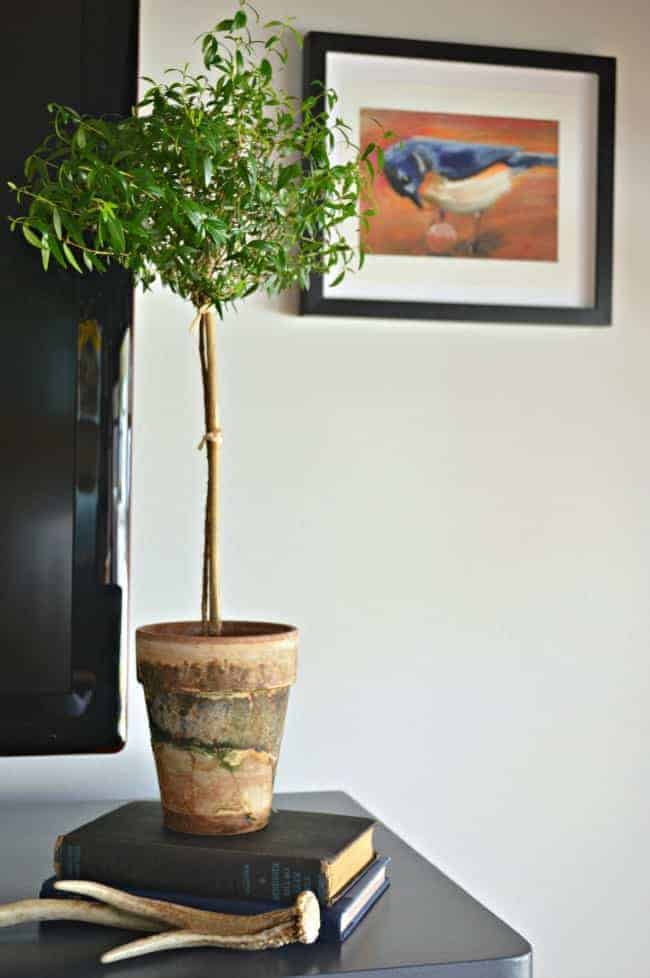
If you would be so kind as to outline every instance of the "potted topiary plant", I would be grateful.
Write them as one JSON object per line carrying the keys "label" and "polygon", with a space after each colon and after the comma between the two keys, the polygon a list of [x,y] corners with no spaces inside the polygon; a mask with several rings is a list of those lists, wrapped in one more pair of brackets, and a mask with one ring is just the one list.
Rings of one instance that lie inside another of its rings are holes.
{"label": "potted topiary plant", "polygon": [[102,273],[114,261],[130,271],[134,281],[147,289],[157,280],[194,305],[204,406],[207,477],[200,621],[154,624],[137,629],[137,674],[144,687],[166,825],[175,830],[200,834],[241,833],[260,829],[267,823],[289,689],[295,680],[298,634],[294,626],[223,620],[220,598],[219,523],[219,466],[221,439],[217,392],[216,320],[233,304],[260,289],[272,295],[296,284],[306,286],[311,272],[345,275],[355,261],[355,252],[340,230],[342,222],[357,215],[361,189],[372,176],[372,144],[361,153],[353,147],[348,163],[333,165],[327,153],[338,138],[350,143],[348,126],[331,115],[337,98],[333,91],[316,92],[300,102],[274,84],[274,69],[288,60],[287,40],[301,40],[290,22],[270,21],[261,40],[250,33],[248,6],[242,2],[234,15],[201,36],[204,74],[178,68],[165,83],[153,82],[129,119],[87,118],[62,105],[51,104],[52,132],[25,162],[25,185],[9,184],[28,210],[10,221],[40,253],[44,270],[52,260],[65,269]]}

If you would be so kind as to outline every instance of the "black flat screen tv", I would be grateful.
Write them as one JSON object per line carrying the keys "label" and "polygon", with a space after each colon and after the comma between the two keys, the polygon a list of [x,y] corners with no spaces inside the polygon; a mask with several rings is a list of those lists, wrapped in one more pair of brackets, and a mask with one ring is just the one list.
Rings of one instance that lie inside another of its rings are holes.
{"label": "black flat screen tv", "polygon": [[0,60],[4,96],[0,153],[0,296],[0,755],[116,751],[125,743],[125,702],[128,635],[128,568],[131,411],[132,293],[128,275],[120,268],[103,275],[77,277],[53,267],[43,273],[38,252],[8,228],[7,215],[16,213],[16,201],[5,185],[9,179],[20,183],[23,160],[48,132],[47,102],[62,102],[90,115],[128,114],[137,97],[138,0],[34,0],[28,3],[10,2],[3,7]]}

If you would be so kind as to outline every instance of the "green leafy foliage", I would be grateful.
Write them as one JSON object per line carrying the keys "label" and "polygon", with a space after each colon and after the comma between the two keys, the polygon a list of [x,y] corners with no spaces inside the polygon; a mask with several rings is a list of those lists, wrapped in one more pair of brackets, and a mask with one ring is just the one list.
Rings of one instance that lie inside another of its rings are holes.
{"label": "green leafy foliage", "polygon": [[[27,212],[11,219],[12,230],[20,226],[27,241],[40,250],[45,269],[51,258],[64,269],[102,271],[114,260],[131,271],[135,281],[149,288],[156,278],[199,308],[211,303],[219,310],[263,287],[270,295],[295,284],[306,285],[310,272],[329,273],[336,269],[338,280],[355,264],[356,253],[340,229],[345,220],[357,217],[359,196],[374,174],[371,145],[361,154],[351,145],[348,126],[340,119],[331,119],[337,93],[319,90],[301,102],[274,85],[274,72],[288,60],[288,42],[301,42],[290,22],[273,21],[266,25],[261,40],[250,32],[249,19],[257,14],[243,0],[233,17],[222,21],[200,38],[205,72],[193,75],[188,68],[170,70],[164,83],[153,82],[129,119],[83,117],[67,106],[51,104],[52,131],[25,162],[25,185],[10,185]],[[353,150],[347,163],[332,164],[329,152],[340,139]],[[359,216],[366,223],[371,212]]]}

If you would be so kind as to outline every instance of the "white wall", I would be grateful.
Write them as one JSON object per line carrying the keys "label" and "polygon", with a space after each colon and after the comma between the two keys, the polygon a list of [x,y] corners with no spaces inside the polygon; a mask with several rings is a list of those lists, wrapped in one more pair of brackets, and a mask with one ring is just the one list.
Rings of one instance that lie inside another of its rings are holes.
{"label": "white wall", "polygon": [[[295,295],[272,303],[252,300],[221,329],[224,430],[225,605],[231,615],[293,620],[303,628],[301,676],[294,692],[278,782],[283,790],[341,786],[358,798],[535,943],[537,978],[640,978],[648,972],[650,682],[648,667],[650,519],[648,268],[648,32],[650,21],[646,0],[557,0],[499,3],[410,0],[382,5],[370,0],[321,0],[298,12],[299,27],[616,55],[619,60],[614,326],[604,329],[298,319]],[[195,447],[202,432],[195,347],[187,331],[191,310],[167,295],[156,293],[137,301],[134,532],[134,623],[196,615],[203,462]],[[2,760],[2,796],[118,798],[155,793],[141,692],[132,680],[129,746],[117,757]],[[141,72],[147,75],[185,59],[192,39],[228,8],[210,1],[143,0]],[[263,6],[268,17],[292,13],[292,3],[273,0]],[[299,85],[299,63],[295,59],[290,84]]]}

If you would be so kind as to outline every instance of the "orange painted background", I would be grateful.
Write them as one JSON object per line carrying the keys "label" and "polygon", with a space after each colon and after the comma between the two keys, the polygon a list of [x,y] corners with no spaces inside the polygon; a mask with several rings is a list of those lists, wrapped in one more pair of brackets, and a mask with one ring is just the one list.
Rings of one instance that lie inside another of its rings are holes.
{"label": "orange painted background", "polygon": [[[547,166],[538,166],[513,177],[513,188],[495,202],[483,215],[473,257],[519,260],[557,261],[558,169]],[[371,141],[385,148],[403,139],[419,136],[514,147],[529,152],[558,153],[558,125],[555,121],[374,109],[361,109],[361,147],[365,147]],[[401,197],[392,189],[385,176],[380,173],[374,183],[371,200],[364,200],[364,206],[372,206],[377,212],[371,222],[369,231],[362,231],[362,244],[367,253],[405,255],[430,255],[426,237],[428,229],[439,219],[437,208],[429,206],[420,211],[409,198]],[[445,220],[459,235],[448,254],[454,257],[471,257],[470,244],[474,238],[474,220],[473,216],[448,213]],[[380,137],[385,129],[394,133],[388,140]]]}

